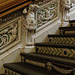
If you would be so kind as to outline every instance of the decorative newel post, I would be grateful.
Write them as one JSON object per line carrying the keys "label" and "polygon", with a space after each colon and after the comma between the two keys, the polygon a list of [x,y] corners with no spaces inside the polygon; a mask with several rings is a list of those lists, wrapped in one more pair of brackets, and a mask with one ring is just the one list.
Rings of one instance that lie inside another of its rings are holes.
{"label": "decorative newel post", "polygon": [[36,21],[35,16],[36,18],[35,13],[35,11],[40,7],[36,4],[30,4],[28,10],[28,12],[26,7],[23,11],[23,14],[25,14],[25,24],[24,24],[26,31],[26,41],[27,45],[33,45],[32,38],[31,37],[35,32],[37,26],[36,25]]}
{"label": "decorative newel post", "polygon": [[65,19],[70,8],[70,0],[60,0],[60,5],[61,17],[61,26],[63,26],[63,23]]}

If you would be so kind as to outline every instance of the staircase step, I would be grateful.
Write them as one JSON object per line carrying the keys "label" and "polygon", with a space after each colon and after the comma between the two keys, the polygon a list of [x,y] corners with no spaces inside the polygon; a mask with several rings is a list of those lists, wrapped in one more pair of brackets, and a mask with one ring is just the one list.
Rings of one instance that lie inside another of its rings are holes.
{"label": "staircase step", "polygon": [[60,34],[75,34],[75,27],[59,27],[60,31]]}
{"label": "staircase step", "polygon": [[11,71],[24,75],[60,75],[62,74],[51,72],[53,71],[49,71],[44,68],[37,67],[33,65],[27,63],[23,63],[19,62],[20,63],[10,63],[4,64],[4,67],[10,70]]}
{"label": "staircase step", "polygon": [[38,43],[34,44],[36,45],[36,53],[45,54],[49,55],[58,56],[63,57],[61,56],[71,58],[75,58],[75,45],[68,45],[62,44],[58,44],[44,43]]}
{"label": "staircase step", "polygon": [[21,53],[21,56],[24,57],[26,58],[24,59],[28,59],[41,62],[45,63],[50,62],[58,63],[70,66],[75,67],[75,59],[71,58],[73,59],[69,58],[67,58],[55,56],[48,55],[42,54],[29,53],[23,53],[25,52]]}
{"label": "staircase step", "polygon": [[68,34],[60,35],[61,34],[50,35],[49,33],[48,37],[50,41],[50,43],[57,44],[64,44],[75,45],[75,34]]}
{"label": "staircase step", "polygon": [[75,37],[75,34],[66,34],[63,35],[61,34],[62,35],[58,34],[53,35],[55,34],[51,35],[53,34],[48,34],[48,37]]}
{"label": "staircase step", "polygon": [[35,46],[40,46],[41,48],[41,46],[45,47],[49,47],[62,48],[66,48],[71,49],[75,49],[75,45],[71,45],[59,44],[54,44],[47,42],[42,42],[40,43],[35,43]]}
{"label": "staircase step", "polygon": [[59,27],[59,29],[70,30],[75,30],[75,27]]}
{"label": "staircase step", "polygon": [[74,27],[75,25],[75,20],[71,20],[69,21],[70,25]]}
{"label": "staircase step", "polygon": [[70,23],[74,23],[73,22],[75,23],[75,20],[69,20]]}

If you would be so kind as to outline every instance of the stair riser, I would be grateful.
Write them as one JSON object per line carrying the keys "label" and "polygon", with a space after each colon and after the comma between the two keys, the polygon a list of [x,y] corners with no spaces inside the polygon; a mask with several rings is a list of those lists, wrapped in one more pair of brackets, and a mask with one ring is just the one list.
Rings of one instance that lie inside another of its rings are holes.
{"label": "stair riser", "polygon": [[75,23],[73,23],[69,24],[73,27],[75,27]]}
{"label": "stair riser", "polygon": [[70,25],[70,26],[75,27],[75,21],[69,21]]}
{"label": "stair riser", "polygon": [[22,75],[9,69],[5,68],[5,75]]}
{"label": "stair riser", "polygon": [[[39,62],[37,64],[35,60],[32,62],[33,59],[29,61],[26,61],[26,63],[30,63],[30,64],[34,65],[48,69],[50,71],[54,71],[55,72],[56,71],[62,74],[73,74],[74,70],[74,67],[62,64],[58,63],[50,62],[46,62],[42,64],[41,65],[40,61],[36,60]],[[28,60],[28,59],[27,58],[27,60]]]}
{"label": "stair riser", "polygon": [[41,62],[37,60],[38,61],[34,60],[26,59],[26,63],[27,63],[40,67],[45,68],[45,63]]}
{"label": "stair riser", "polygon": [[75,37],[49,37],[50,42],[54,44],[64,44],[75,45]]}
{"label": "stair riser", "polygon": [[70,31],[72,30],[60,30],[60,34],[75,34],[75,30]]}
{"label": "stair riser", "polygon": [[[71,74],[71,75],[75,75],[73,74],[74,72],[75,67],[72,66],[71,65],[60,64],[59,62],[56,61],[51,61],[52,60],[48,61],[46,59],[44,60],[42,59],[42,62],[43,62],[44,66],[43,68],[45,68],[48,69],[49,71],[54,71],[54,72],[56,71],[62,74]],[[37,58],[37,57],[32,57],[32,56],[23,56],[24,58],[28,60],[31,60],[31,61],[34,60],[34,63],[31,62],[30,61],[25,63],[29,63],[34,65],[36,64],[36,66],[38,66],[40,62],[40,61],[37,60],[40,59],[41,60],[40,58]],[[39,62],[39,63],[36,63],[36,61]],[[34,58],[36,59],[34,60]],[[32,59],[29,59],[32,58]],[[29,57],[29,58],[28,57]],[[65,60],[64,60],[65,61]],[[44,62],[43,62],[44,61]],[[42,65],[42,64],[41,64]],[[40,66],[41,67],[41,66]]]}
{"label": "stair riser", "polygon": [[75,26],[71,26],[69,27],[61,27],[59,28],[60,32],[60,34],[75,34]]}
{"label": "stair riser", "polygon": [[75,49],[62,48],[49,47],[41,46],[42,47],[38,46],[36,47],[37,53],[50,55],[59,56],[67,57],[71,58],[75,58]]}
{"label": "stair riser", "polygon": [[65,31],[64,35],[65,34],[75,34],[75,31]]}
{"label": "stair riser", "polygon": [[75,20],[71,20],[69,21],[70,25],[71,26],[75,27]]}

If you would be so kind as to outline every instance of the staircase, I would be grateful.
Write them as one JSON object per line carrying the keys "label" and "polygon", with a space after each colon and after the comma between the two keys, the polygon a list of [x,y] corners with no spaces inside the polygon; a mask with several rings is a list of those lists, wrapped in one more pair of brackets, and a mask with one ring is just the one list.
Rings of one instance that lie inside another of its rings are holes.
{"label": "staircase", "polygon": [[[19,74],[26,75],[64,75],[62,74],[71,75],[75,75],[75,24],[74,26],[75,20],[71,21],[73,20],[69,21],[69,22],[71,26],[67,27],[61,27],[59,28],[60,32],[59,34],[52,35],[48,34],[49,42],[35,43],[35,48],[36,52],[34,53],[23,53],[25,52],[20,53],[21,57],[21,62],[11,63],[7,63],[3,65],[5,68],[6,69],[5,72],[7,75],[15,75]],[[35,63],[29,62],[27,62],[27,60],[33,61]],[[42,65],[43,63],[43,67]]]}

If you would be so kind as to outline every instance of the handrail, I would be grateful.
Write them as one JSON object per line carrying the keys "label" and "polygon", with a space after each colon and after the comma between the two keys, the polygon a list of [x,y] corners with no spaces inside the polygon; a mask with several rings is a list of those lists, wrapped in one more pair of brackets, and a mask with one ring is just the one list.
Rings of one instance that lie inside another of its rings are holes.
{"label": "handrail", "polygon": [[4,11],[10,8],[19,4],[27,1],[28,0],[7,0],[6,2],[6,0],[3,2],[0,1],[1,2],[0,5],[0,12]]}
{"label": "handrail", "polygon": [[[2,10],[0,10],[0,18],[17,10],[20,9],[32,3],[32,1],[27,1],[27,0],[24,0],[20,2],[23,2],[22,4],[19,5],[17,5],[18,3],[15,4]],[[2,5],[0,5],[0,8]],[[23,1],[24,1],[24,2]],[[16,6],[15,6],[16,5]],[[13,7],[14,6],[14,7]]]}

